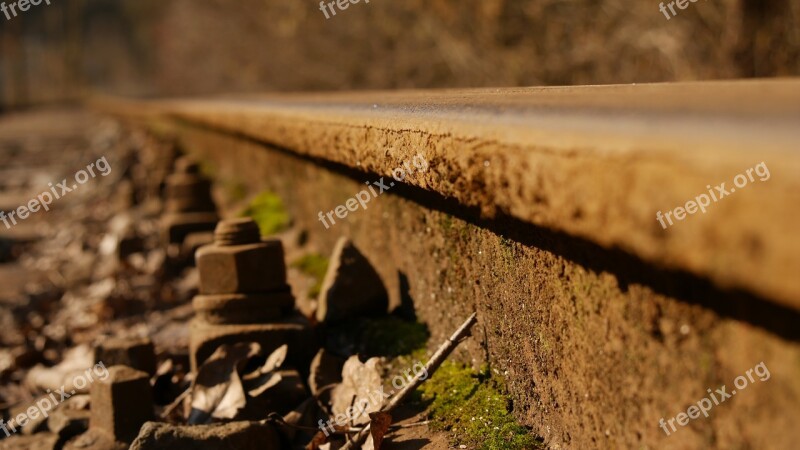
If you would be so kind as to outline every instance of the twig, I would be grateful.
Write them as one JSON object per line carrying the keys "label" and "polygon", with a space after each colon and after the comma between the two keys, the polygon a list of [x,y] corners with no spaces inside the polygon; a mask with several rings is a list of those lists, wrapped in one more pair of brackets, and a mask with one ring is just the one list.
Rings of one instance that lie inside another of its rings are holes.
{"label": "twig", "polygon": [[[397,430],[399,429],[410,428],[418,426],[428,425],[431,421],[426,420],[422,421],[404,424],[398,424],[390,425],[388,429],[391,431]],[[357,433],[362,431],[365,429],[362,427],[351,427],[346,430],[335,432],[338,434]]]}
{"label": "twig", "polygon": [[422,421],[404,424],[399,424],[391,425],[388,430],[394,430],[399,429],[410,428],[418,426],[428,425],[431,422],[427,420],[423,421]]}
{"label": "twig", "polygon": [[337,386],[337,383],[333,383],[322,387],[318,389],[317,393],[313,395],[314,399],[321,410],[330,416],[332,412],[329,407],[322,402],[320,396],[325,392],[332,389]]}
{"label": "twig", "polygon": [[[427,363],[425,369],[426,379],[432,377],[434,373],[463,339],[469,334],[471,328],[476,321],[476,313],[473,313],[456,331],[447,341],[443,343]],[[422,374],[417,373],[414,378],[385,405],[380,411],[383,412],[389,412],[396,407],[425,380],[420,378]],[[367,424],[353,439],[345,444],[340,450],[354,450],[363,443],[369,435],[370,431],[370,424]]]}
{"label": "twig", "polygon": [[186,397],[191,392],[191,386],[184,391],[162,412],[161,417],[163,419],[167,418],[172,412]]}
{"label": "twig", "polygon": [[267,419],[260,422],[263,423],[267,423],[271,422],[299,430],[317,432],[321,429],[317,427],[312,427],[293,424],[287,422],[283,417],[276,413],[274,411],[268,415]]}

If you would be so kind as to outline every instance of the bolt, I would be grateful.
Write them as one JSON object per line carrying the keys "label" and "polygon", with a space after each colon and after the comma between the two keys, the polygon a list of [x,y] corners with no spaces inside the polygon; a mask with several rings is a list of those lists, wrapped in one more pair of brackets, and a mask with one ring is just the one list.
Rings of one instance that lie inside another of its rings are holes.
{"label": "bolt", "polygon": [[222,221],[218,224],[214,232],[215,243],[220,246],[229,246],[251,244],[260,242],[260,232],[257,224],[251,218],[241,218]]}

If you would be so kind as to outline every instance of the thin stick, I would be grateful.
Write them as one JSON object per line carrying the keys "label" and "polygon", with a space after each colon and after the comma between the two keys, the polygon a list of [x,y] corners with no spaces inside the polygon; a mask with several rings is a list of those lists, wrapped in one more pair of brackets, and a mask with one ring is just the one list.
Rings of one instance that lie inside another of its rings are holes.
{"label": "thin stick", "polygon": [[161,417],[163,419],[167,418],[172,412],[186,397],[191,391],[191,386],[183,392],[162,412]]}
{"label": "thin stick", "polygon": [[[388,429],[390,431],[398,430],[399,429],[410,428],[418,426],[428,425],[431,421],[426,420],[424,421],[416,422],[404,424],[398,424],[390,425]],[[344,431],[336,432],[338,434],[357,433],[363,431],[364,427],[351,427]]]}
{"label": "thin stick", "polygon": [[[268,423],[273,422],[285,426],[299,430],[308,431],[320,431],[320,428],[293,424],[286,422],[281,416],[276,413],[271,413],[266,420],[261,421],[261,423]],[[389,430],[391,431],[419,426],[428,425],[431,421],[426,420],[424,421],[415,422],[411,423],[390,425]],[[349,427],[345,430],[335,430],[329,433],[344,436],[350,434],[354,434],[363,431],[364,427]]]}
{"label": "thin stick", "polygon": [[[463,339],[463,338],[469,334],[471,327],[476,323],[476,313],[473,313],[456,331],[447,341],[443,343],[427,363],[424,372],[428,376],[424,379],[429,379]],[[417,373],[414,378],[385,405],[380,411],[383,412],[389,412],[395,408],[421,384],[426,380],[420,378],[422,374]],[[362,444],[365,439],[369,436],[370,430],[370,424],[367,424],[353,439],[345,444],[340,450],[353,450]]]}
{"label": "thin stick", "polygon": [[399,424],[391,425],[388,430],[395,430],[399,429],[410,428],[418,426],[428,425],[431,422],[427,420],[423,421],[404,424]]}

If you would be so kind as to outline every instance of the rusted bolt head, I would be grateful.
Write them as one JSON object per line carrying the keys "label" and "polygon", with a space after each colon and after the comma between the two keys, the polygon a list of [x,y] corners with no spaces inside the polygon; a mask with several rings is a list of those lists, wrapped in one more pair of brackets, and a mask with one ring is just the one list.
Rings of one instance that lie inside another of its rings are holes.
{"label": "rusted bolt head", "polygon": [[284,289],[286,285],[286,270],[282,245],[279,240],[261,241],[258,227],[252,219],[235,219],[220,222],[215,231],[215,243],[199,248],[195,256],[200,277],[200,293],[206,295],[245,293],[249,294],[273,292]]}
{"label": "rusted bolt head", "polygon": [[255,221],[250,218],[238,218],[236,219],[224,220],[218,223],[214,233],[215,243],[221,246],[227,246],[249,244],[261,242],[260,231]]}

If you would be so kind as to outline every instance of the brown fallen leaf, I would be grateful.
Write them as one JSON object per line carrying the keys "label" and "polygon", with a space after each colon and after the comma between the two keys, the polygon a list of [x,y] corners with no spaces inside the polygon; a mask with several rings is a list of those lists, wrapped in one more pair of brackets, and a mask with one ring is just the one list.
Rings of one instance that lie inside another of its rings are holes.
{"label": "brown fallen leaf", "polygon": [[392,422],[392,415],[388,412],[378,412],[369,414],[371,426],[370,429],[370,435],[361,450],[380,450],[385,434],[387,433]]}
{"label": "brown fallen leaf", "polygon": [[314,436],[310,442],[306,445],[305,450],[319,450],[326,444],[328,440],[328,436],[321,431],[318,431]]}
{"label": "brown fallen leaf", "polygon": [[314,358],[311,363],[308,383],[313,395],[319,397],[322,393],[322,389],[328,386],[334,385],[342,381],[341,375],[345,359],[332,354],[324,349],[320,349]]}
{"label": "brown fallen leaf", "polygon": [[263,364],[255,370],[243,373],[245,367],[252,367],[251,359],[260,353],[261,347],[256,343],[220,347],[201,367],[192,388],[190,424],[206,423],[212,419],[261,420],[271,412],[286,413],[309,396],[297,371],[280,370],[288,352],[288,346],[284,345],[272,352]]}
{"label": "brown fallen leaf", "polygon": [[261,350],[260,345],[256,343],[241,343],[233,345],[222,345],[201,366],[191,388],[191,402],[192,410],[188,420],[189,424],[197,424],[208,423],[212,417],[230,419],[234,418],[239,409],[246,405],[246,396],[239,373],[244,367],[249,359],[257,355]]}
{"label": "brown fallen leaf", "polygon": [[343,426],[348,424],[361,425],[369,423],[369,414],[380,410],[384,403],[383,384],[380,367],[380,358],[371,358],[364,363],[360,362],[358,356],[352,356],[345,362],[342,372],[342,382],[334,388],[331,395],[332,411],[336,425]]}
{"label": "brown fallen leaf", "polygon": [[248,395],[252,397],[258,397],[267,390],[277,385],[283,379],[278,370],[285,360],[288,352],[288,346],[284,344],[273,352],[259,369],[247,374],[243,378],[244,384]]}

